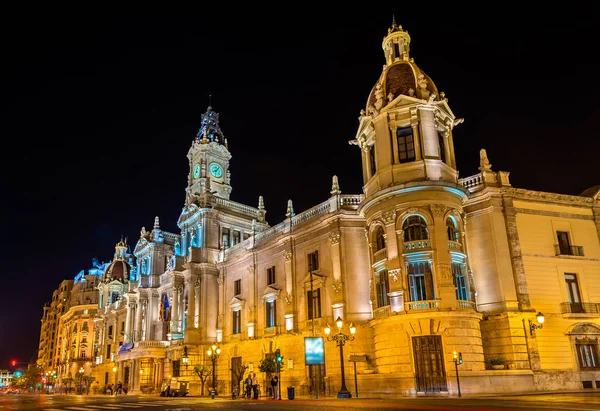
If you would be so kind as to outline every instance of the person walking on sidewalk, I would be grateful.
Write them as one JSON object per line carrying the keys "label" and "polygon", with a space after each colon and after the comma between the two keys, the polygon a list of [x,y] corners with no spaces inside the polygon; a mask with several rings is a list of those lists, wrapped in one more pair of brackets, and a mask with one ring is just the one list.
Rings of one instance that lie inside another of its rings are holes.
{"label": "person walking on sidewalk", "polygon": [[259,383],[255,373],[253,373],[252,381],[253,399],[258,399],[258,385]]}
{"label": "person walking on sidewalk", "polygon": [[278,399],[278,388],[279,382],[278,377],[279,376],[275,375],[271,378],[271,384],[273,392],[273,399],[276,400]]}

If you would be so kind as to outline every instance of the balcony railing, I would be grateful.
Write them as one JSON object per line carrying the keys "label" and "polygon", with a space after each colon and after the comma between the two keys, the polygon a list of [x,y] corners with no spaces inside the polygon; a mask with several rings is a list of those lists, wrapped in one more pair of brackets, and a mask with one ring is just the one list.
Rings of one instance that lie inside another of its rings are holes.
{"label": "balcony railing", "polygon": [[376,251],[373,255],[373,262],[374,264],[387,259],[387,248],[383,248],[383,249]]}
{"label": "balcony railing", "polygon": [[403,250],[406,251],[410,251],[427,250],[431,249],[431,241],[429,240],[421,240],[417,241],[405,242],[403,244]]}
{"label": "balcony railing", "polygon": [[565,302],[560,304],[562,314],[600,314],[600,303],[575,303]]}
{"label": "balcony railing", "polygon": [[373,310],[373,319],[384,318],[390,316],[390,306],[384,306]]}
{"label": "balcony railing", "polygon": [[155,340],[146,340],[144,341],[139,341],[134,343],[134,347],[137,348],[165,348],[169,346],[169,341]]}
{"label": "balcony railing", "polygon": [[448,241],[448,249],[451,251],[457,251],[462,252],[462,245],[460,242],[452,241]]}
{"label": "balcony railing", "polygon": [[473,301],[465,300],[458,300],[458,305],[460,309],[475,309],[475,304]]}
{"label": "balcony railing", "polygon": [[405,302],[405,309],[407,312],[416,311],[437,310],[439,307],[439,300],[420,300],[422,301],[417,301]]}
{"label": "balcony railing", "polygon": [[584,256],[584,253],[583,246],[577,246],[573,245],[565,246],[561,247],[560,245],[556,244],[554,244],[555,251],[555,255],[558,256],[563,255],[580,256]]}

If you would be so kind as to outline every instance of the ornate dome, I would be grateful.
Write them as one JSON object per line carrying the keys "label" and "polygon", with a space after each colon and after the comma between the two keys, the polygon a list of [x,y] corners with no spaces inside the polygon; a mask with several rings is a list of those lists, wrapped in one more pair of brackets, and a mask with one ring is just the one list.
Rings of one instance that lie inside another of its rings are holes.
{"label": "ornate dome", "polygon": [[381,97],[385,102],[383,106],[400,95],[412,96],[418,98],[427,99],[432,94],[439,96],[437,88],[429,76],[417,67],[414,61],[400,61],[386,67],[383,72],[380,78],[373,88],[369,96],[367,103],[367,113],[370,106],[376,107],[376,103],[378,98],[378,89],[381,89]]}
{"label": "ornate dome", "polygon": [[129,281],[130,277],[131,268],[130,264],[126,260],[127,256],[126,252],[127,248],[127,243],[122,239],[115,245],[115,252],[113,261],[109,264],[104,274],[103,281],[108,282],[115,280],[123,282]]}
{"label": "ornate dome", "polygon": [[382,46],[386,60],[382,74],[370,93],[366,106],[367,114],[374,109],[379,110],[401,94],[421,99],[427,99],[434,94],[439,97],[437,88],[429,76],[419,68],[409,54],[410,43],[411,39],[407,31],[403,30],[401,26],[397,25],[394,19],[387,35],[383,40]]}
{"label": "ornate dome", "polygon": [[131,270],[131,266],[127,262],[123,260],[115,260],[110,264],[106,270],[104,277],[104,281],[111,281],[116,280],[124,282],[129,280],[129,275]]}

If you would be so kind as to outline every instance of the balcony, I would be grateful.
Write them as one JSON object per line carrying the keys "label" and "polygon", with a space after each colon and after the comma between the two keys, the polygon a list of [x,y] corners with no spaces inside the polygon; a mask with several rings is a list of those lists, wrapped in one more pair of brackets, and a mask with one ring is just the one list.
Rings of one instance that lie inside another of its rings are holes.
{"label": "balcony", "polygon": [[563,246],[562,247],[558,244],[554,244],[555,254],[555,256],[584,256],[584,253],[583,246],[577,246],[573,245]]}
{"label": "balcony", "polygon": [[452,241],[448,241],[448,248],[450,251],[454,251],[463,252],[463,248],[461,243],[460,242]]}
{"label": "balcony", "polygon": [[431,250],[431,241],[429,240],[421,240],[417,241],[405,242],[403,244],[403,248],[404,252],[408,252],[426,250]]}
{"label": "balcony", "polygon": [[139,341],[134,343],[134,348],[165,348],[169,346],[169,341],[155,340],[146,340],[142,341]]}
{"label": "balcony", "polygon": [[418,301],[405,302],[405,309],[408,314],[415,311],[424,311],[439,310],[439,300],[421,300]]}
{"label": "balcony", "polygon": [[570,317],[571,316],[596,317],[600,317],[600,303],[576,303],[564,302],[560,304],[561,312],[564,316]]}
{"label": "balcony", "polygon": [[376,264],[387,259],[387,248],[383,248],[383,249],[376,251],[373,255],[373,264]]}
{"label": "balcony", "polygon": [[378,308],[373,310],[373,319],[384,318],[389,317],[390,315],[390,307],[389,305],[387,306],[380,307]]}

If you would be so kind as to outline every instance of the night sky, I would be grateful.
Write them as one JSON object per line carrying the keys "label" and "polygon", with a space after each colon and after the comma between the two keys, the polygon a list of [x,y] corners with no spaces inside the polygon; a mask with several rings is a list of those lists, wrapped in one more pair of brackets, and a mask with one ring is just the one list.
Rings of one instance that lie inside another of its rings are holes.
{"label": "night sky", "polygon": [[155,216],[159,216],[163,230],[179,233],[176,222],[184,203],[188,169],[186,155],[211,96],[231,152],[232,200],[255,206],[263,194],[269,223],[274,226],[284,218],[287,200],[292,198],[296,214],[328,199],[333,174],[338,176],[343,194],[361,193],[362,174],[358,147],[347,144],[355,136],[359,113],[381,72],[384,59],[381,43],[394,15],[411,36],[411,56],[445,94],[455,115],[466,120],[454,130],[455,151],[461,178],[478,172],[480,148],[486,148],[494,170],[508,170],[514,187],[576,195],[600,182],[598,124],[600,111],[598,11],[587,5],[551,11],[523,12],[496,2],[489,10],[406,6],[406,2],[390,2],[390,7],[376,3],[326,12],[305,3],[284,5],[296,10],[250,8],[245,10],[187,9],[139,9],[132,12],[121,9],[62,9],[54,3],[47,10],[28,3],[28,9],[4,10],[1,17],[3,73],[1,84],[2,176],[0,182],[2,230],[1,252],[0,369],[13,357],[25,362],[36,356],[42,307],[62,279],[73,278],[80,270],[90,268],[93,256],[108,262],[121,235],[128,237],[133,249],[142,225],[150,230]]}

